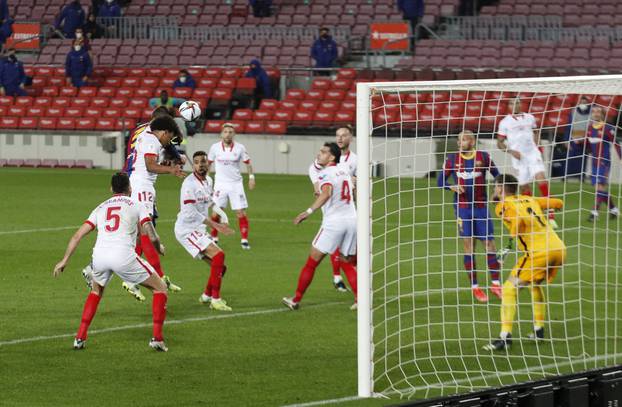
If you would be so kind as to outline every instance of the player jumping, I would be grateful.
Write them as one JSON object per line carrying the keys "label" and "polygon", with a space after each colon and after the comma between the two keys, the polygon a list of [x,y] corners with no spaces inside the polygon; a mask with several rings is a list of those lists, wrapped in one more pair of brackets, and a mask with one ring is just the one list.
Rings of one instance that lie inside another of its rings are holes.
{"label": "player jumping", "polygon": [[[476,139],[472,131],[464,130],[458,136],[459,153],[449,155],[438,178],[438,186],[455,192],[454,199],[455,211],[458,222],[459,233],[462,238],[464,253],[464,265],[469,277],[474,297],[481,302],[488,302],[488,296],[478,285],[474,248],[476,240],[480,240],[485,244],[487,255],[487,262],[491,280],[491,291],[496,297],[501,298],[501,287],[499,277],[499,263],[497,259],[493,225],[488,206],[486,175],[488,171],[494,178],[500,174],[487,152],[476,150]],[[449,177],[453,177],[453,184],[449,183]]]}
{"label": "player jumping", "polygon": [[504,349],[512,344],[512,328],[517,306],[517,291],[525,286],[531,289],[534,318],[534,332],[529,336],[535,340],[544,339],[544,326],[546,306],[542,285],[545,281],[551,283],[566,259],[566,246],[549,224],[542,210],[563,208],[562,200],[549,198],[535,198],[524,195],[518,195],[518,180],[510,174],[495,177],[495,196],[499,201],[494,211],[503,221],[511,236],[517,239],[524,254],[518,261],[503,286],[501,314],[501,329],[500,338],[485,346],[484,349],[498,351]]}
{"label": "player jumping", "polygon": [[[342,166],[337,166],[342,152],[336,143],[325,143],[318,155],[317,162],[324,168],[319,177],[319,195],[310,207],[295,218],[294,224],[299,224],[310,216],[316,210],[322,207],[323,215],[322,225],[313,242],[308,259],[299,276],[296,293],[293,298],[287,297],[283,298],[282,303],[292,310],[297,310],[304,293],[312,281],[316,268],[326,255],[333,253],[339,248],[341,255],[341,266],[345,273],[356,300],[357,286],[356,266],[353,261],[356,257],[356,211],[352,197],[353,185],[352,180],[348,170]],[[356,301],[351,308],[356,310]]]}
{"label": "player jumping", "polygon": [[[537,127],[536,119],[532,114],[522,112],[520,99],[516,98],[508,101],[508,109],[510,113],[503,118],[499,124],[497,144],[498,148],[512,156],[512,166],[517,172],[521,193],[525,195],[532,195],[531,188],[531,183],[535,180],[543,197],[549,197],[549,184],[545,176],[545,169],[541,152],[538,147],[540,136],[540,131],[534,131]],[[549,210],[549,219],[552,227],[557,229],[557,224],[554,219],[554,212]]]}
{"label": "player jumping", "polygon": [[596,188],[596,199],[594,207],[589,216],[588,221],[593,222],[599,215],[599,209],[602,203],[609,209],[609,213],[612,218],[619,216],[619,210],[610,196],[608,190],[608,181],[611,162],[611,146],[615,147],[618,157],[622,159],[622,150],[620,144],[616,142],[615,135],[615,127],[605,122],[605,115],[602,107],[594,107],[592,110],[592,121],[587,129],[586,140],[588,144],[588,150],[592,158],[591,182]]}
{"label": "player jumping", "polygon": [[[353,131],[350,125],[338,128],[336,132],[336,144],[340,147],[341,151],[340,165],[347,167],[353,181],[354,187],[356,184],[356,175],[357,161],[356,154],[350,150],[350,145],[352,141]],[[341,268],[339,249],[337,249],[330,257],[333,273],[333,284],[336,290],[340,292],[346,292],[348,291],[340,272]],[[323,167],[319,165],[316,159],[310,166],[308,171],[309,177],[314,187],[314,191],[316,196],[320,194],[318,178]],[[354,197],[354,190],[352,194]]]}
{"label": "player jumping", "polygon": [[[180,204],[181,209],[178,215],[175,225],[175,235],[178,241],[193,258],[201,259],[211,265],[210,276],[204,292],[199,299],[200,303],[210,304],[210,308],[221,311],[228,311],[232,310],[220,296],[220,289],[223,275],[226,269],[224,262],[225,254],[215,243],[207,231],[207,225],[225,234],[233,234],[233,230],[227,226],[228,220],[226,215],[218,206],[214,206],[212,199],[213,192],[211,179],[208,175],[208,167],[207,154],[203,151],[196,151],[193,156],[193,173],[187,176],[181,187]],[[211,206],[222,220],[221,224],[210,219],[208,211]]]}
{"label": "player jumping", "polygon": [[164,256],[164,248],[151,222],[150,215],[146,207],[130,197],[131,193],[130,180],[125,173],[118,173],[112,176],[111,188],[114,195],[98,206],[73,236],[69,242],[63,259],[55,266],[53,274],[57,278],[63,270],[82,239],[97,227],[97,239],[93,250],[92,261],[93,274],[91,291],[88,296],[83,310],[81,323],[74,341],[74,349],[84,349],[87,336],[87,332],[104,291],[113,274],[117,274],[123,281],[135,285],[139,284],[153,291],[153,337],[148,346],[159,351],[167,351],[162,332],[162,327],[166,316],[167,286],[157,275],[152,267],[137,256],[134,250],[138,228],[149,238],[151,243],[160,254]]}
{"label": "player jumping", "polygon": [[[212,145],[208,154],[208,166],[215,162],[215,170],[214,203],[221,208],[225,208],[229,202],[232,210],[236,211],[241,237],[241,248],[248,251],[251,247],[248,240],[249,228],[248,218],[245,210],[248,206],[243,184],[243,180],[240,170],[240,162],[246,164],[249,179],[248,184],[250,190],[255,189],[255,178],[248,154],[244,145],[234,142],[235,130],[232,124],[226,123],[222,126],[221,141]],[[212,229],[212,235],[217,243],[218,229]],[[220,218],[215,213],[211,219],[218,223]]]}

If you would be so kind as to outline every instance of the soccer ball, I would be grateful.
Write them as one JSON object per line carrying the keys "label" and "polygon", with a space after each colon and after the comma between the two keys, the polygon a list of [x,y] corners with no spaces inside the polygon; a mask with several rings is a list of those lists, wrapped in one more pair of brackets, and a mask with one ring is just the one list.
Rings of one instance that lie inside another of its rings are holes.
{"label": "soccer ball", "polygon": [[180,105],[178,110],[180,115],[184,120],[189,121],[193,121],[200,117],[201,113],[201,109],[199,103],[192,101],[186,101]]}

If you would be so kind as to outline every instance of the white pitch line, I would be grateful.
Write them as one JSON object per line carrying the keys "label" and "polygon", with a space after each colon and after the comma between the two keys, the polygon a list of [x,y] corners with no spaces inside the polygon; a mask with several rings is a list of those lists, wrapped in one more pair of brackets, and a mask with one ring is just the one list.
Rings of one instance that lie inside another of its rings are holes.
{"label": "white pitch line", "polygon": [[334,404],[357,400],[362,399],[357,396],[350,396],[348,397],[339,398],[333,399],[323,400],[297,404],[285,405],[281,407],[306,407],[323,405]]}
{"label": "white pitch line", "polygon": [[[214,320],[269,314],[292,311],[284,307],[282,308],[266,309],[246,312],[206,316],[207,317],[195,317],[177,320],[169,320],[165,321],[165,325],[169,325],[184,324],[192,322],[200,322]],[[0,347],[5,346],[18,344],[35,342],[65,338],[71,338],[75,336],[75,333],[64,334],[15,339],[0,342]],[[152,327],[152,323],[139,323],[141,324],[128,325],[99,329],[90,331],[89,335],[104,333],[127,330],[149,327]],[[331,302],[306,306],[305,308],[315,308],[343,304],[345,302]]]}

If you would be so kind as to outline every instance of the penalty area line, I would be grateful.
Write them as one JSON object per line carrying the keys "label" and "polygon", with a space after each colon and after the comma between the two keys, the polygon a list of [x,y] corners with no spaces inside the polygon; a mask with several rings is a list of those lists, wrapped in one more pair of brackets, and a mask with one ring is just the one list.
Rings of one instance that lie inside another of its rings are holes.
{"label": "penalty area line", "polygon": [[336,404],[351,401],[359,400],[362,397],[354,396],[348,396],[350,397],[345,397],[332,399],[322,400],[304,403],[298,404],[292,404],[281,406],[284,407],[307,407],[325,405],[332,404]]}
{"label": "penalty area line", "polygon": [[[176,325],[214,320],[227,319],[239,317],[244,317],[287,312],[293,312],[287,308],[279,308],[267,309],[244,312],[196,317],[174,320],[169,320],[165,321],[165,325]],[[75,337],[75,333],[63,334],[14,339],[0,342],[0,347],[19,344],[53,340],[65,338],[71,338]],[[152,323],[142,323],[138,324],[128,325],[91,330],[88,336],[105,333],[128,330],[151,327]],[[306,306],[305,309],[317,308],[343,304],[347,302],[329,302],[327,303],[317,304]]]}

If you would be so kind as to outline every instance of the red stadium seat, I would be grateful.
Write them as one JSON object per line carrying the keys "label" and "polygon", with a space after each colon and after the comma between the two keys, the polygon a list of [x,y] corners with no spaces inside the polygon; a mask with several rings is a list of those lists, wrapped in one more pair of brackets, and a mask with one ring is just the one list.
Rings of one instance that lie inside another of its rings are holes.
{"label": "red stadium seat", "polygon": [[270,121],[265,124],[265,128],[264,130],[266,134],[285,134],[287,130],[287,123],[283,121]]}
{"label": "red stadium seat", "polygon": [[14,98],[11,96],[0,96],[0,106],[10,106],[14,104]]}
{"label": "red stadium seat", "polygon": [[142,110],[138,108],[127,108],[122,110],[122,117],[134,119],[138,120],[141,119],[142,115]]}
{"label": "red stadium seat", "polygon": [[95,97],[97,94],[98,89],[95,87],[81,87],[78,92],[78,96],[83,97]]}
{"label": "red stadium seat", "polygon": [[299,101],[297,100],[284,100],[279,102],[279,105],[278,110],[282,110],[295,111],[299,105]]}
{"label": "red stadium seat", "polygon": [[59,118],[57,124],[57,129],[60,130],[74,130],[76,126],[76,120],[75,118],[63,117],[64,118]]}
{"label": "red stadium seat", "polygon": [[[43,97],[41,96],[34,99],[34,101],[33,106],[44,107],[50,106],[52,102],[52,98],[48,97]],[[1,107],[1,103],[0,105]]]}
{"label": "red stadium seat", "polygon": [[346,99],[346,92],[343,90],[338,90],[332,89],[325,92],[325,99],[327,100],[331,100],[340,101]]}
{"label": "red stadium seat", "polygon": [[75,118],[82,117],[84,113],[84,108],[80,107],[69,107],[65,109],[65,116],[67,117],[71,117]]}
{"label": "red stadium seat", "polygon": [[[45,107],[37,106],[34,106],[27,108],[26,116],[31,117],[43,117],[46,109]],[[2,116],[6,115],[6,111],[1,113],[0,116]]]}
{"label": "red stadium seat", "polygon": [[10,159],[6,162],[6,166],[9,167],[20,167],[24,165],[24,160],[22,159]]}
{"label": "red stadium seat", "polygon": [[75,160],[71,159],[62,159],[58,161],[58,166],[57,164],[56,168],[73,168],[75,164]]}
{"label": "red stadium seat", "polygon": [[[303,111],[296,111],[292,117],[291,121],[293,125],[302,127],[309,126],[312,124],[313,120],[313,113],[309,111],[301,110]],[[276,119],[276,114],[275,117]]]}
{"label": "red stadium seat", "polygon": [[143,77],[146,75],[147,70],[143,68],[130,68],[127,73],[128,75],[129,76],[142,78]]}
{"label": "red stadium seat", "polygon": [[294,112],[293,110],[275,110],[273,114],[272,120],[288,122],[290,122],[292,119]]}
{"label": "red stadium seat", "polygon": [[237,82],[237,78],[235,77],[223,77],[218,81],[217,86],[219,88],[235,88]]}
{"label": "red stadium seat", "polygon": [[44,115],[49,118],[56,117],[54,118],[63,117],[65,114],[65,108],[52,106],[52,107],[47,108]]}
{"label": "red stadium seat", "polygon": [[341,110],[346,110],[353,111],[353,113],[356,109],[356,102],[354,101],[345,100],[341,102]]}
{"label": "red stadium seat", "polygon": [[109,77],[104,80],[104,85],[108,87],[117,87],[121,86],[122,80],[121,78],[115,77]]}
{"label": "red stadium seat", "polygon": [[218,83],[218,78],[205,77],[200,79],[199,79],[197,83],[198,88],[216,88],[216,87]]}
{"label": "red stadium seat", "polygon": [[340,79],[345,79],[352,80],[356,78],[357,76],[357,72],[355,69],[349,68],[342,68],[338,70],[337,74],[337,78]]}
{"label": "red stadium seat", "polygon": [[[91,101],[92,100],[88,98],[76,97],[78,98],[73,98],[71,101],[71,106],[74,107],[86,107],[90,105]],[[51,104],[51,101],[50,103],[47,104]]]}
{"label": "red stadium seat", "polygon": [[304,100],[303,102],[302,100],[298,106],[298,110],[303,111],[315,111],[317,110],[319,105],[319,101],[315,100]]}
{"label": "red stadium seat", "polygon": [[56,87],[58,88],[66,85],[67,84],[67,80],[63,77],[50,77],[48,80],[48,85],[51,87]]}
{"label": "red stadium seat", "polygon": [[128,70],[127,68],[123,68],[115,67],[116,68],[112,68],[110,72],[111,76],[118,77],[126,77],[128,74]]}
{"label": "red stadium seat", "polygon": [[288,89],[286,93],[285,99],[288,100],[303,100],[305,97],[305,93],[304,89]]}
{"label": "red stadium seat", "polygon": [[332,84],[333,81],[329,79],[323,78],[316,78],[318,79],[314,79],[311,85],[311,89],[316,90],[327,90],[331,88]]}
{"label": "red stadium seat", "polygon": [[331,89],[338,90],[342,90],[346,91],[350,89],[352,85],[352,81],[348,79],[338,79],[340,78],[333,80]]}
{"label": "red stadium seat", "polygon": [[274,99],[262,99],[260,105],[260,109],[267,110],[274,110],[278,108],[278,101]]}
{"label": "red stadium seat", "polygon": [[112,118],[112,119],[120,117],[122,109],[118,108],[108,107],[107,109],[103,109],[103,117],[106,118]]}
{"label": "red stadium seat", "polygon": [[156,96],[156,92],[155,89],[149,88],[136,88],[134,92],[134,97],[139,98],[145,98],[147,99]]}
{"label": "red stadium seat", "polygon": [[91,117],[85,117],[81,118],[77,118],[75,124],[75,129],[78,130],[91,130],[95,129],[96,119],[97,118]]}
{"label": "red stadium seat", "polygon": [[337,111],[334,116],[334,123],[337,125],[344,125],[348,124],[352,125],[355,121],[356,120],[354,111]]}
{"label": "red stadium seat", "polygon": [[199,99],[200,100],[207,100],[211,97],[212,91],[212,89],[202,88],[198,89],[195,89],[192,95],[192,99],[195,100]]}
{"label": "red stadium seat", "polygon": [[116,120],[111,118],[97,118],[95,128],[96,130],[109,131],[115,130],[117,126],[116,125]]}
{"label": "red stadium seat", "polygon": [[222,68],[206,68],[204,72],[204,77],[211,78],[220,78],[222,75]]}
{"label": "red stadium seat", "polygon": [[329,127],[333,124],[334,118],[334,113],[332,112],[320,111],[316,111],[313,117],[313,126],[322,127]]}
{"label": "red stadium seat", "polygon": [[39,128],[49,130],[56,130],[57,122],[58,118],[40,118],[39,123]]}
{"label": "red stadium seat", "polygon": [[184,99],[188,99],[192,96],[193,92],[193,89],[188,87],[180,87],[174,89],[172,95],[174,97]]}
{"label": "red stadium seat", "polygon": [[222,71],[222,77],[227,78],[237,78],[241,76],[243,72],[240,68],[224,68]]}
{"label": "red stadium seat", "polygon": [[115,88],[111,87],[102,87],[98,89],[97,97],[113,97],[115,96],[117,91]]}
{"label": "red stadium seat", "polygon": [[144,77],[146,78],[142,78],[140,83],[140,87],[147,88],[155,88],[159,86],[160,80],[158,77]]}
{"label": "red stadium seat", "polygon": [[306,100],[311,100],[320,101],[324,100],[325,96],[325,90],[312,89],[308,91],[307,90]]}
{"label": "red stadium seat", "polygon": [[125,108],[129,103],[129,99],[124,97],[118,97],[116,98],[112,98],[111,97],[109,106],[115,108]]}
{"label": "red stadium seat", "polygon": [[84,109],[83,116],[86,117],[99,118],[103,116],[103,108],[95,107],[89,107]]}
{"label": "red stadium seat", "polygon": [[32,84],[33,87],[37,88],[41,88],[45,87],[48,83],[48,79],[44,77],[33,77]]}
{"label": "red stadium seat", "polygon": [[17,117],[0,117],[0,128],[10,129],[14,129],[18,128],[19,120]]}
{"label": "red stadium seat", "polygon": [[207,133],[220,133],[222,129],[222,125],[226,122],[223,120],[207,120],[205,126],[204,131]]}
{"label": "red stadium seat", "polygon": [[17,96],[14,101],[14,105],[17,106],[27,107],[32,106],[34,102],[34,98],[30,96]]}
{"label": "red stadium seat", "polygon": [[68,107],[70,106],[72,102],[72,98],[62,97],[56,97],[52,102],[52,106],[59,107]]}
{"label": "red stadium seat", "polygon": [[109,98],[101,97],[96,97],[91,99],[90,106],[93,107],[101,108],[105,108],[109,105],[110,101],[110,99]]}
{"label": "red stadium seat", "polygon": [[38,118],[34,117],[23,117],[19,119],[19,122],[18,127],[22,129],[36,129],[38,126]]}
{"label": "red stadium seat", "polygon": [[26,108],[21,106],[10,106],[7,110],[7,116],[16,117],[21,117],[25,116]]}
{"label": "red stadium seat", "polygon": [[340,103],[336,101],[328,100],[326,100],[319,103],[318,109],[319,111],[332,112],[336,112],[340,107]]}
{"label": "red stadium seat", "polygon": [[46,86],[41,90],[41,94],[44,96],[53,97],[58,96],[59,92],[59,90],[57,86]]}
{"label": "red stadium seat", "polygon": [[215,106],[228,105],[232,97],[232,89],[222,89],[218,88],[213,91],[210,101],[210,106]]}
{"label": "red stadium seat", "polygon": [[145,108],[149,106],[149,100],[145,98],[140,98],[136,97],[136,98],[129,99],[128,106],[128,107],[137,108],[141,108],[139,109]]}
{"label": "red stadium seat", "polygon": [[251,120],[253,116],[253,111],[250,109],[236,109],[233,115],[233,119],[236,120],[243,120],[241,121]]}
{"label": "red stadium seat", "polygon": [[255,90],[256,86],[256,82],[255,78],[239,78],[236,84],[236,92],[244,94],[252,94]]}
{"label": "red stadium seat", "polygon": [[263,134],[265,130],[265,123],[262,121],[247,121],[245,127],[245,133],[256,134]]}
{"label": "red stadium seat", "polygon": [[72,86],[65,86],[60,88],[59,96],[72,97],[77,96],[78,92],[78,89]]}
{"label": "red stadium seat", "polygon": [[57,166],[58,164],[58,160],[56,159],[44,159],[40,162],[42,163],[38,166],[41,168],[53,168]]}
{"label": "red stadium seat", "polygon": [[141,78],[137,77],[128,77],[123,79],[120,86],[125,87],[133,87],[131,88],[137,87],[141,85]]}
{"label": "red stadium seat", "polygon": [[151,68],[147,70],[147,73],[150,77],[154,77],[159,78],[165,75],[166,74],[166,70],[162,68]]}
{"label": "red stadium seat", "polygon": [[174,83],[177,78],[175,77],[163,77],[165,78],[161,78],[159,87],[162,88],[172,88],[172,87]]}
{"label": "red stadium seat", "polygon": [[114,129],[117,130],[131,130],[137,127],[137,120],[126,116],[124,117],[120,117],[115,120],[114,125]]}
{"label": "red stadium seat", "polygon": [[117,97],[128,98],[130,98],[134,96],[136,92],[141,89],[127,87],[121,87],[117,89],[116,94]]}
{"label": "red stadium seat", "polygon": [[252,120],[257,121],[264,121],[269,120],[271,119],[273,115],[273,110],[259,109],[253,111]]}

